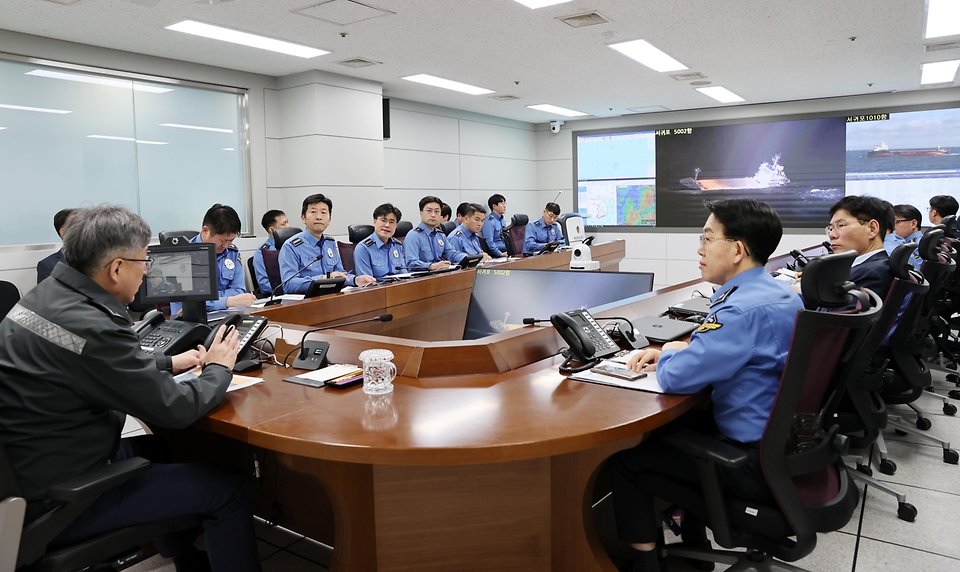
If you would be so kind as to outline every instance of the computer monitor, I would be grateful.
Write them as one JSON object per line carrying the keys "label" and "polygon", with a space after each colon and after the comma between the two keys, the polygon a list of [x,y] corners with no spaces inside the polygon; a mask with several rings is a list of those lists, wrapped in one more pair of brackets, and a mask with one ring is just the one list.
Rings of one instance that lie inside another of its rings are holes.
{"label": "computer monitor", "polygon": [[153,259],[153,265],[144,278],[140,288],[140,299],[147,304],[178,302],[183,304],[182,320],[206,324],[206,310],[205,301],[216,300],[219,296],[217,281],[217,259],[216,246],[211,243],[196,243],[182,242],[177,245],[160,245],[148,247],[147,256]]}
{"label": "computer monitor", "polygon": [[595,312],[612,303],[622,303],[653,291],[654,273],[602,272],[585,272],[562,270],[520,270],[501,268],[477,269],[467,315],[463,339],[475,339],[521,327],[523,318],[530,317],[545,319],[556,313],[582,308]]}

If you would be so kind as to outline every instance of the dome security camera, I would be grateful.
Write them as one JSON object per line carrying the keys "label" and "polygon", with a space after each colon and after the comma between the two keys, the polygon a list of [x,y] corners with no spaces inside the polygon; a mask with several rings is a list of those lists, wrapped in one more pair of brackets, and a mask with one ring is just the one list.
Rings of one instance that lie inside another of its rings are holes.
{"label": "dome security camera", "polygon": [[560,128],[564,123],[564,121],[560,120],[554,120],[550,122],[550,126],[551,132],[555,133],[555,134],[560,132]]}

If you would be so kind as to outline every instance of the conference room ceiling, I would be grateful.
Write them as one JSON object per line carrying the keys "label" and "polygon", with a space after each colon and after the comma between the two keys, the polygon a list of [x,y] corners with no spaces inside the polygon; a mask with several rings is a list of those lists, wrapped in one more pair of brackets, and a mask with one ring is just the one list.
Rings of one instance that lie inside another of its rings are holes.
{"label": "conference room ceiling", "polygon": [[[546,102],[602,118],[664,108],[672,110],[722,106],[685,82],[654,71],[609,48],[606,44],[644,38],[690,68],[681,73],[700,72],[710,84],[727,88],[747,100],[744,104],[920,89],[921,63],[960,58],[960,49],[924,53],[924,0],[805,0],[797,3],[778,0],[578,0],[534,10],[511,0],[363,0],[363,5],[343,0],[0,0],[0,29],[272,76],[282,76],[316,69],[383,83],[383,95],[541,124],[561,117],[525,107]],[[328,55],[305,59],[178,33],[164,28],[187,18],[331,51]],[[493,90],[495,94],[473,96],[401,80],[413,74],[429,74]],[[610,23],[573,29],[558,18],[595,11]],[[376,15],[372,7],[388,13],[352,23],[338,24],[293,12],[310,7],[316,15],[339,21]],[[352,69],[336,62],[361,57],[381,64]],[[519,99],[507,101],[492,99],[505,94]]]}

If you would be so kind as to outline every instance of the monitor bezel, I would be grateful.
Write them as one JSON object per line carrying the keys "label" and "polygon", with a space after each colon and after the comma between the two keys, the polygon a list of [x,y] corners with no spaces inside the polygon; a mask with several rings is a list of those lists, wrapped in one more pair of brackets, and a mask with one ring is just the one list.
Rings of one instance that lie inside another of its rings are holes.
{"label": "monitor bezel", "polygon": [[140,286],[140,297],[143,302],[149,304],[159,304],[175,302],[184,302],[217,300],[219,296],[218,284],[219,276],[219,269],[217,265],[216,244],[200,242],[196,243],[186,242],[176,245],[148,245],[147,256],[154,259],[156,255],[206,252],[208,257],[208,264],[211,270],[210,291],[196,294],[171,294],[148,296],[147,291],[148,274],[144,276]]}

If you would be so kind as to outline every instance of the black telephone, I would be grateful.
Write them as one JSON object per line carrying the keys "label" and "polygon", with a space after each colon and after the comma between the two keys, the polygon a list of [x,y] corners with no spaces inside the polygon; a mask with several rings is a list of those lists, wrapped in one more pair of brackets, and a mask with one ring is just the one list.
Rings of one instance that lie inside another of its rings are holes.
{"label": "black telephone", "polygon": [[[594,366],[601,359],[617,353],[620,349],[617,344],[599,325],[588,311],[581,309],[555,314],[549,319],[561,336],[569,345],[569,357],[560,367],[561,373],[574,373],[588,369]],[[582,362],[583,366],[574,368],[568,367],[570,361],[574,361]]]}
{"label": "black telephone", "polygon": [[[144,315],[143,319],[134,327],[144,351],[151,352],[160,351],[169,357],[195,348],[202,343],[208,349],[212,344],[219,325],[212,329],[207,325],[175,320],[166,320],[161,312],[153,310]],[[225,318],[221,323],[228,326],[233,325],[238,329],[240,340],[238,356],[242,356],[265,328],[268,321],[265,317],[234,313]]]}

